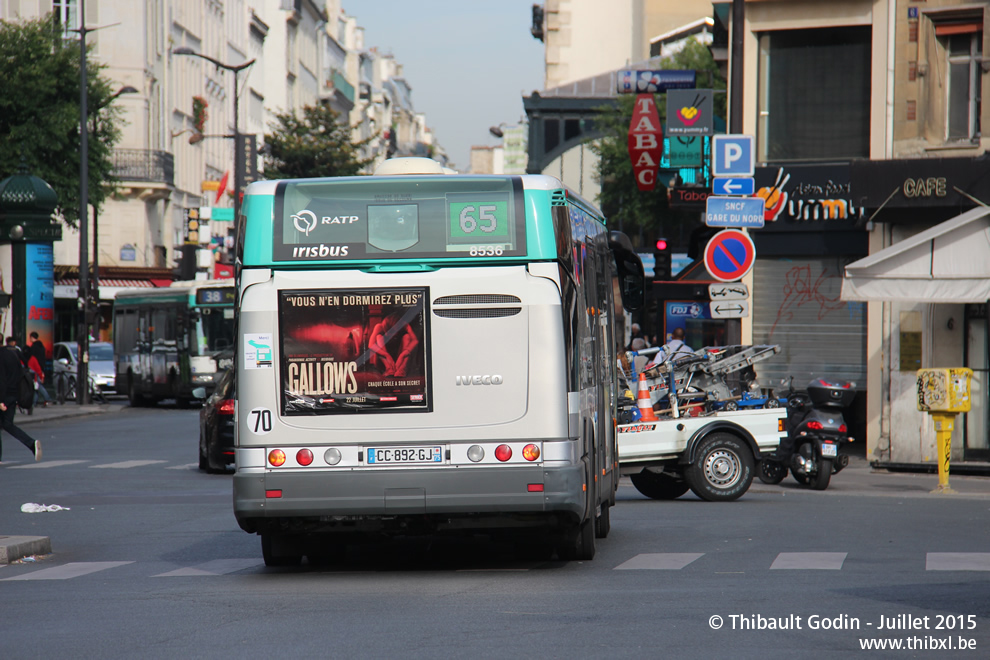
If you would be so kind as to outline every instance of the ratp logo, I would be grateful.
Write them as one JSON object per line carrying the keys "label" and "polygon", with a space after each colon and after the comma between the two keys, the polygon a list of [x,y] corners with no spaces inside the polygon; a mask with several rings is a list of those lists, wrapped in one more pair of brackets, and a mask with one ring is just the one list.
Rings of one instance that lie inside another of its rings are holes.
{"label": "ratp logo", "polygon": [[314,213],[308,210],[305,210],[291,216],[296,230],[301,232],[308,236],[311,231],[317,226],[317,219]]}

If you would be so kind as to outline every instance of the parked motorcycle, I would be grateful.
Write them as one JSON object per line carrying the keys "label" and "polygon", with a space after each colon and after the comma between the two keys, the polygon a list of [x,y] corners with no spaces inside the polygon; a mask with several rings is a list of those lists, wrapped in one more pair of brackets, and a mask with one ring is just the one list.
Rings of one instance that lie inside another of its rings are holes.
{"label": "parked motorcycle", "polygon": [[853,441],[843,417],[842,408],[849,406],[855,395],[854,383],[836,383],[821,379],[814,379],[804,391],[793,391],[793,377],[786,395],[788,414],[786,422],[787,437],[774,452],[764,456],[758,467],[758,477],[766,484],[778,484],[785,478],[789,470],[795,480],[816,490],[825,490],[830,483],[831,475],[838,472],[848,464],[848,455],[841,453],[842,444]]}

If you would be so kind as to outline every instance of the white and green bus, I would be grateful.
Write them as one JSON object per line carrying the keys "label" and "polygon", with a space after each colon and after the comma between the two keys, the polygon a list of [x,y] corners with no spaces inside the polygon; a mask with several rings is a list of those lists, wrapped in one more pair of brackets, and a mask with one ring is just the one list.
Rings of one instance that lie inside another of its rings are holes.
{"label": "white and green bus", "polygon": [[139,290],[117,293],[114,304],[113,329],[117,392],[126,393],[132,406],[156,403],[165,399],[175,399],[179,405],[186,405],[195,398],[192,390],[202,387],[208,392],[212,391],[218,370],[232,366],[236,291],[234,279],[172,282],[171,287]]}
{"label": "white and green bus", "polygon": [[619,477],[615,435],[617,384],[614,284],[629,310],[643,305],[643,268],[625,235],[607,230],[601,213],[552,177],[452,175],[428,158],[387,160],[375,176],[256,182],[246,190],[238,234],[239,288],[236,369],[236,471],[234,477],[234,513],[243,530],[260,535],[267,565],[290,565],[348,542],[347,534],[380,533],[508,532],[566,559],[593,558],[596,539],[606,536]]}

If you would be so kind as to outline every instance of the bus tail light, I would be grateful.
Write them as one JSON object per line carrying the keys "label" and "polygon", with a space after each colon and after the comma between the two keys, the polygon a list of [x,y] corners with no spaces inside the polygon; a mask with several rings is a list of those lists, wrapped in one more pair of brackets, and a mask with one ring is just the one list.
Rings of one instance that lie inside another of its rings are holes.
{"label": "bus tail light", "polygon": [[296,459],[297,463],[303,466],[308,466],[313,462],[314,456],[312,451],[308,449],[300,449],[296,455]]}
{"label": "bus tail light", "polygon": [[496,459],[502,462],[508,461],[512,455],[512,451],[510,447],[506,444],[502,444],[497,447],[495,451],[495,455]]}
{"label": "bus tail light", "polygon": [[273,489],[271,490],[265,490],[266,498],[282,498],[282,489]]}
{"label": "bus tail light", "polygon": [[484,449],[479,445],[472,445],[467,452],[467,457],[473,462],[479,462],[484,459],[485,453]]}
{"label": "bus tail light", "polygon": [[528,492],[544,492],[544,484],[528,484]]}
{"label": "bus tail light", "polygon": [[284,451],[280,449],[276,449],[269,452],[268,457],[269,463],[273,466],[278,467],[283,465],[286,460],[286,456]]}
{"label": "bus tail light", "polygon": [[534,444],[527,444],[523,449],[523,457],[528,461],[533,461],[537,460],[540,456],[540,450],[538,446]]}
{"label": "bus tail light", "polygon": [[339,463],[342,458],[342,454],[339,449],[331,448],[327,449],[324,455],[324,461],[329,465],[335,465]]}

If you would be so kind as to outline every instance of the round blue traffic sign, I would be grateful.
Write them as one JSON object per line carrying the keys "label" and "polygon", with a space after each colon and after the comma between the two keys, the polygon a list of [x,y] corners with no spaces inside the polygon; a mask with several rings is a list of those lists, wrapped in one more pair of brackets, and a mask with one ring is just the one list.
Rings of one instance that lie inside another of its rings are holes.
{"label": "round blue traffic sign", "polygon": [[704,258],[705,265],[712,277],[723,282],[730,282],[739,280],[751,270],[755,261],[755,247],[750,237],[745,232],[735,229],[726,229],[715,234],[706,246]]}

